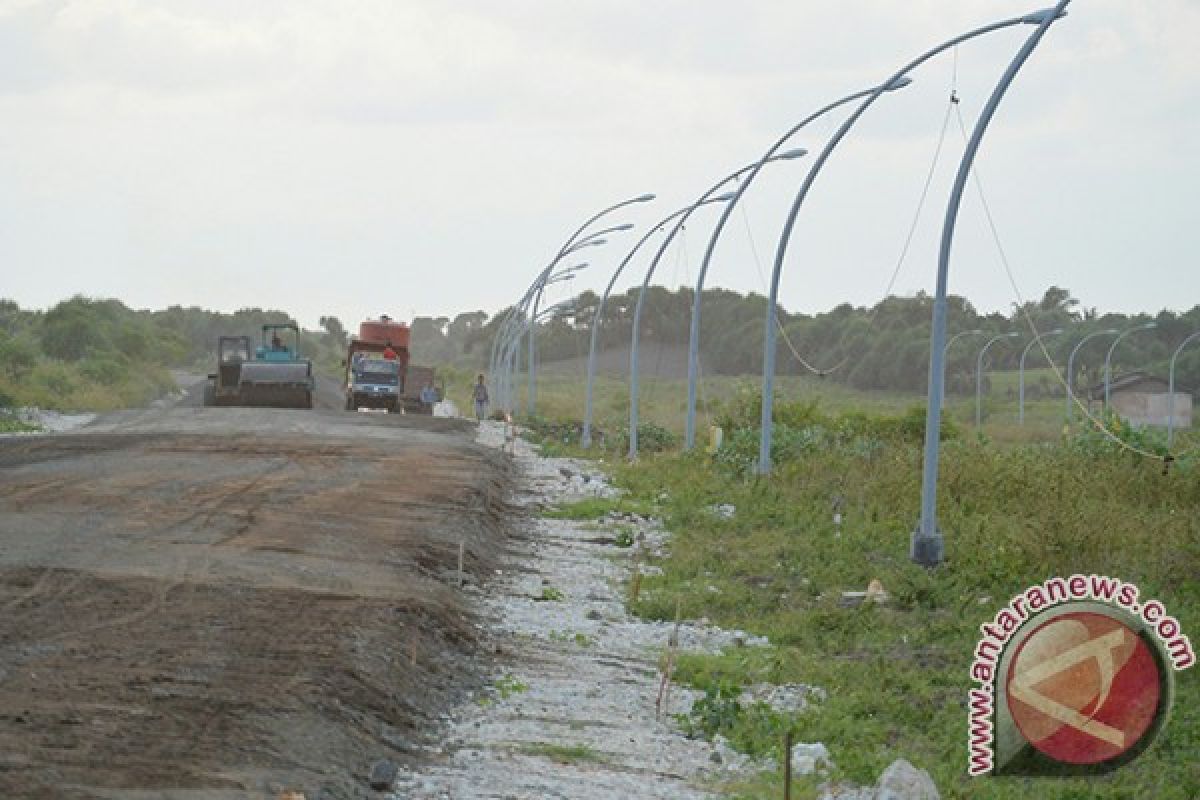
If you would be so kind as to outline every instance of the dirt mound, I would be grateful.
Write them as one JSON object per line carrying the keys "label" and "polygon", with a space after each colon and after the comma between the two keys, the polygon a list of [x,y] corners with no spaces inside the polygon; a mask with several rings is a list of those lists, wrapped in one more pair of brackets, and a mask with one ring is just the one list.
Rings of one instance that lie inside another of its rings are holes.
{"label": "dirt mound", "polygon": [[25,439],[4,448],[0,466],[0,530],[6,531],[0,569],[0,797],[81,798],[131,796],[131,790],[206,800],[291,788],[332,797],[370,796],[365,779],[371,761],[386,757],[402,763],[419,758],[423,734],[446,703],[479,681],[471,654],[477,630],[457,591],[456,568],[461,541],[468,575],[488,575],[505,543],[507,462],[460,434],[411,433],[387,439],[270,435],[89,434]]}

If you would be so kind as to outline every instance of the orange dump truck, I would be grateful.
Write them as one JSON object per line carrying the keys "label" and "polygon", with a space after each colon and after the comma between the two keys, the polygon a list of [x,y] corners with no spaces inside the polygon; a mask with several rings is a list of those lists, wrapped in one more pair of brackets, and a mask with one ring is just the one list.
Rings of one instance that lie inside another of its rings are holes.
{"label": "orange dump truck", "polygon": [[368,320],[360,323],[358,335],[351,338],[345,361],[345,406],[348,411],[363,408],[385,409],[390,412],[432,413],[432,404],[422,402],[421,391],[425,384],[433,382],[433,368],[410,366],[409,359],[410,328],[404,324],[384,316],[377,320]]}

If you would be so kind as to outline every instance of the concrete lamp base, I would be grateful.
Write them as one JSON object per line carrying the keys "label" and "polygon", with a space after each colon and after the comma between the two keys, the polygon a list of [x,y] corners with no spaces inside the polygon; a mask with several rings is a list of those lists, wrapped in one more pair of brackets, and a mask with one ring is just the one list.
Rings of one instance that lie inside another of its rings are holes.
{"label": "concrete lamp base", "polygon": [[940,530],[936,531],[932,534],[923,534],[919,528],[913,531],[910,542],[910,559],[921,566],[932,567],[939,565],[944,559],[944,538]]}

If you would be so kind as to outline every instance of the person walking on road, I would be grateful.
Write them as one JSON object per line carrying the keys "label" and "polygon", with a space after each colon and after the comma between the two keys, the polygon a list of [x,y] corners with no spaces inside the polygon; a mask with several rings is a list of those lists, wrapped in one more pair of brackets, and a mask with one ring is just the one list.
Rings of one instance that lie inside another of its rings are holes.
{"label": "person walking on road", "polygon": [[483,374],[478,374],[477,382],[473,388],[473,394],[475,413],[477,420],[482,421],[486,416],[489,399],[487,387],[485,386]]}

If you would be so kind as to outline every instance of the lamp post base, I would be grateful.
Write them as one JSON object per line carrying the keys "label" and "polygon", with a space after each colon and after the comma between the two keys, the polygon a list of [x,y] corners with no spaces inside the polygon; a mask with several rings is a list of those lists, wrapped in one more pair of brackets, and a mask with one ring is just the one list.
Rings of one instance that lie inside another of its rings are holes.
{"label": "lamp post base", "polygon": [[944,539],[940,530],[930,534],[922,533],[919,528],[913,531],[910,541],[910,559],[921,566],[932,567],[939,565],[944,559]]}

